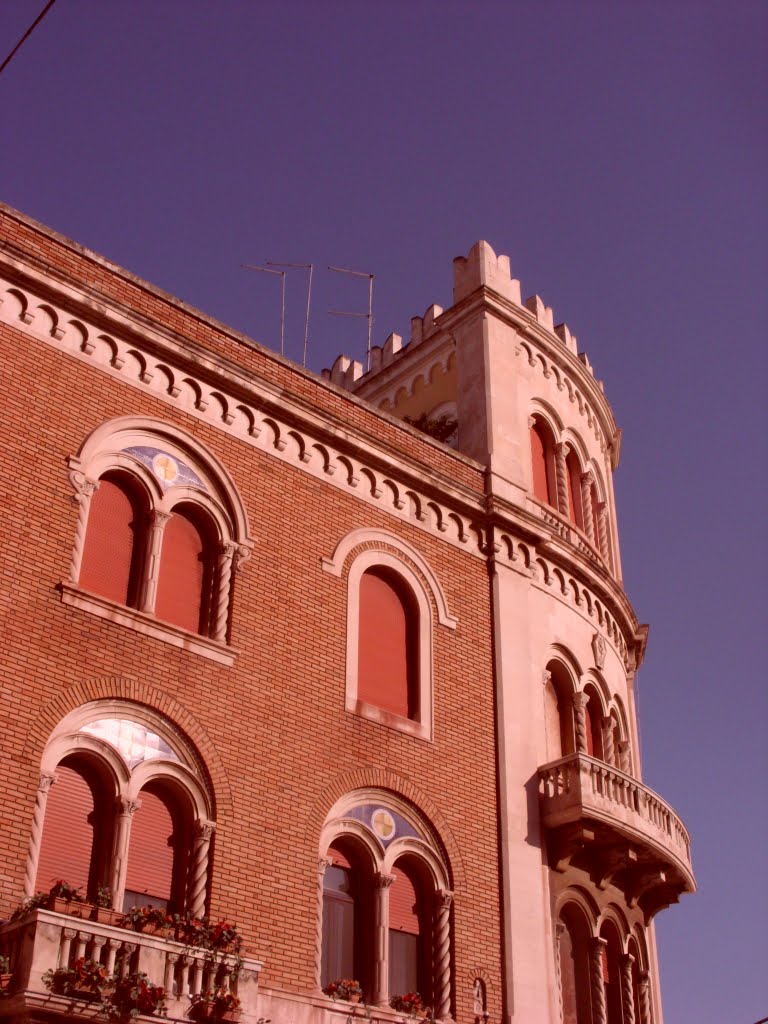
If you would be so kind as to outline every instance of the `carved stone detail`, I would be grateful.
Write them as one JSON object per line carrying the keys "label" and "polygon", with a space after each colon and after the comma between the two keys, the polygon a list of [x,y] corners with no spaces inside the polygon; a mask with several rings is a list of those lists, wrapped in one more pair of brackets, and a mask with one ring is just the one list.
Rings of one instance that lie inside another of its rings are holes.
{"label": "carved stone detail", "polygon": [[592,1018],[593,1024],[608,1024],[607,1017],[606,997],[603,976],[603,952],[608,942],[600,937],[593,937],[590,942],[589,961],[590,990],[592,1001]]}
{"label": "carved stone detail", "polygon": [[606,652],[606,643],[605,639],[601,633],[595,632],[592,639],[591,644],[596,667],[601,670],[604,668]]}
{"label": "carved stone detail", "polygon": [[434,987],[435,1001],[434,1012],[436,1020],[444,1020],[450,1017],[451,1001],[450,977],[451,973],[450,942],[450,911],[454,894],[448,890],[437,890],[435,894],[435,919],[433,956],[434,960]]}
{"label": "carved stone detail", "polygon": [[39,860],[45,810],[49,791],[55,780],[55,775],[41,772],[38,781],[36,797],[25,868],[24,893],[25,898],[29,898],[35,893],[35,885]]}

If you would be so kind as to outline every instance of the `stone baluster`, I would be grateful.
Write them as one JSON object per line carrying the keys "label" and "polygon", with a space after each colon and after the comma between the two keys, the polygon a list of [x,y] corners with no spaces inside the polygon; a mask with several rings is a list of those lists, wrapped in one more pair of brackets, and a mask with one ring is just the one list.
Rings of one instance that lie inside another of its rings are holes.
{"label": "stone baluster", "polygon": [[606,563],[610,563],[610,557],[608,537],[608,514],[606,502],[599,502],[597,508],[597,523],[598,535],[597,539],[598,549],[602,557]]}
{"label": "stone baluster", "polygon": [[77,934],[77,930],[70,928],[63,928],[61,934],[61,943],[59,951],[59,956],[58,967],[63,968],[69,965],[71,945]]}
{"label": "stone baluster", "polygon": [[171,518],[171,514],[156,509],[151,512],[146,561],[146,570],[139,604],[140,610],[150,613],[154,613],[156,598],[163,536],[166,523]]}
{"label": "stone baluster", "polygon": [[630,744],[629,740],[620,740],[618,744],[618,759],[620,770],[626,774],[631,774]]}
{"label": "stone baluster", "polygon": [[221,643],[225,642],[226,637],[230,600],[231,582],[233,562],[238,546],[232,542],[226,542],[221,547],[218,560],[218,565],[213,638]]}
{"label": "stone baluster", "polygon": [[388,940],[389,908],[389,890],[395,880],[395,876],[381,873],[377,873],[374,880],[375,888],[375,903],[374,912],[375,934],[374,969],[374,986],[373,1001],[375,1005],[387,1006],[389,1001]]}
{"label": "stone baluster", "polygon": [[25,898],[30,898],[34,893],[40,853],[43,825],[49,789],[56,779],[53,774],[42,773],[39,777],[29,842],[27,859],[25,868],[24,891]]}
{"label": "stone baluster", "polygon": [[110,887],[113,895],[113,905],[117,910],[122,906],[124,895],[128,849],[133,815],[141,805],[140,801],[132,801],[123,797],[119,797],[116,802],[116,815]]}
{"label": "stone baluster", "polygon": [[75,536],[70,565],[69,579],[75,585],[79,579],[85,542],[90,505],[93,494],[98,486],[98,482],[89,480],[81,473],[76,473],[71,478],[75,486],[74,500],[78,507],[78,518],[75,530]]}
{"label": "stone baluster", "polygon": [[584,693],[579,691],[574,693],[572,697],[574,716],[576,747],[577,754],[587,754],[588,750],[587,730],[588,728],[586,707],[588,700],[588,696]]}
{"label": "stone baluster", "polygon": [[592,491],[593,477],[591,471],[587,471],[581,475],[581,495],[583,519],[583,529],[590,541],[595,544],[593,512],[592,499]]}
{"label": "stone baluster", "polygon": [[614,737],[614,719],[610,716],[604,716],[602,720],[603,744],[603,760],[608,764],[613,765],[615,762]]}
{"label": "stone baluster", "polygon": [[126,942],[123,945],[120,962],[119,971],[120,977],[124,977],[132,972],[134,967],[132,962],[139,944]]}
{"label": "stone baluster", "polygon": [[560,513],[567,518],[570,516],[568,495],[567,472],[567,463],[568,445],[561,443],[555,444],[555,467],[557,498],[557,506]]}
{"label": "stone baluster", "polygon": [[435,894],[435,913],[433,955],[434,1001],[434,1015],[437,1020],[445,1020],[450,1018],[451,1004],[451,968],[450,945],[450,911],[454,893],[448,890],[437,890]]}
{"label": "stone baluster", "polygon": [[103,949],[106,943],[106,936],[95,935],[91,936],[92,942],[92,948],[90,952],[90,955],[93,960],[100,963],[102,962],[102,957]]}
{"label": "stone baluster", "polygon": [[315,941],[315,983],[318,991],[321,991],[321,983],[323,936],[323,900],[324,878],[327,867],[334,863],[331,857],[320,857],[318,861],[318,867],[316,879],[317,891],[317,907]]}
{"label": "stone baluster", "polygon": [[590,987],[592,1003],[592,1024],[607,1024],[607,1018],[606,997],[603,974],[603,961],[604,951],[608,941],[600,937],[591,938],[589,959],[590,971]]}
{"label": "stone baluster", "polygon": [[650,974],[646,971],[642,971],[639,975],[638,983],[639,1011],[639,1019],[637,1024],[652,1024],[651,998],[650,985]]}
{"label": "stone baluster", "polygon": [[111,937],[106,940],[106,948],[105,967],[110,974],[114,972],[115,968],[115,963],[119,942],[119,941]]}
{"label": "stone baluster", "polygon": [[203,962],[195,957],[192,964],[190,983],[190,995],[196,995],[202,991]]}
{"label": "stone baluster", "polygon": [[623,1024],[635,1024],[635,1013],[633,983],[633,966],[636,958],[631,954],[624,954],[621,959],[621,994],[623,1017]]}
{"label": "stone baluster", "polygon": [[163,985],[166,993],[170,996],[176,995],[175,975],[176,973],[176,967],[179,960],[179,954],[167,952],[166,956]]}
{"label": "stone baluster", "polygon": [[76,960],[85,956],[87,942],[90,937],[89,933],[77,932],[75,940],[74,959]]}
{"label": "stone baluster", "polygon": [[209,865],[210,844],[215,828],[215,823],[205,819],[200,819],[195,822],[194,829],[194,842],[190,876],[188,889],[187,906],[193,916],[200,918],[204,916],[205,910]]}

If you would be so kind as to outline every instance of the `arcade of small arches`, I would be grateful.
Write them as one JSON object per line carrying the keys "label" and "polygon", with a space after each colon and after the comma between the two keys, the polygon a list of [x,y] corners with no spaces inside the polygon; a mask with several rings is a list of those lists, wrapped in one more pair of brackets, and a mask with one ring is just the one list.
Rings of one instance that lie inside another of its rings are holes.
{"label": "arcade of small arches", "polygon": [[537,411],[529,420],[533,492],[538,500],[552,507],[584,533],[609,567],[613,565],[607,500],[603,483],[597,467],[586,463],[573,440],[564,440],[544,415]]}
{"label": "arcade of small arches", "polygon": [[619,908],[610,906],[600,914],[587,894],[577,889],[571,889],[561,896],[555,922],[555,939],[563,1024],[652,1024],[651,977],[644,929],[640,926],[631,927]]}
{"label": "arcade of small arches", "polygon": [[547,754],[548,763],[575,753],[591,756],[617,768],[627,774],[632,774],[633,767],[627,720],[620,698],[616,694],[609,698],[604,681],[597,676],[584,676],[578,685],[571,667],[558,657],[548,662],[543,676]]}
{"label": "arcade of small arches", "polygon": [[451,912],[452,901],[451,872],[444,850],[438,845],[431,826],[416,809],[390,791],[371,789],[348,794],[330,811],[320,837],[318,885],[319,910],[316,968],[320,988],[339,976],[359,979],[367,1004],[387,1007],[392,996],[416,991],[433,1010],[436,1019],[450,1018],[452,1005]]}

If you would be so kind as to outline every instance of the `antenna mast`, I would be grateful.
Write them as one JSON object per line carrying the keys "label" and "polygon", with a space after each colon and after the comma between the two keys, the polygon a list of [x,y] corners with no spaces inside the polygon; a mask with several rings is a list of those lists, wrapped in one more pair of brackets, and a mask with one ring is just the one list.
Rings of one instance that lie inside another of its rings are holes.
{"label": "antenna mast", "polygon": [[372,324],[373,320],[372,311],[373,285],[374,274],[356,271],[346,268],[342,268],[329,266],[328,269],[335,272],[344,273],[358,277],[368,278],[369,282],[369,290],[368,313],[362,313],[333,310],[329,310],[330,315],[343,316],[367,319],[367,339],[366,362],[366,372],[370,371],[371,367],[371,352]]}
{"label": "antenna mast", "polygon": [[284,356],[285,326],[285,301],[286,271],[279,271],[256,265],[241,264],[242,269],[243,268],[280,276],[282,280],[281,285],[281,355]]}
{"label": "antenna mast", "polygon": [[270,261],[266,261],[269,267],[279,267],[293,269],[304,269],[308,270],[308,280],[307,299],[305,319],[304,345],[303,354],[303,365],[306,369],[307,361],[310,305],[313,272],[315,265],[310,263],[309,264],[293,263],[283,263]]}

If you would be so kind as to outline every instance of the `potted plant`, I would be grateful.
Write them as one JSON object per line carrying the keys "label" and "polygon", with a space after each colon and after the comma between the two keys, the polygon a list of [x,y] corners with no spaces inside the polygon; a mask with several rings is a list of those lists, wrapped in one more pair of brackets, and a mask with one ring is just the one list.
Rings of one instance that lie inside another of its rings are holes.
{"label": "potted plant", "polygon": [[171,933],[174,926],[174,920],[163,908],[148,905],[131,907],[123,917],[120,926],[138,932],[167,936]]}
{"label": "potted plant", "polygon": [[337,979],[324,987],[323,992],[330,998],[353,1003],[359,1003],[362,997],[362,988],[359,982],[353,979]]}
{"label": "potted plant", "polygon": [[220,952],[228,952],[239,953],[242,947],[242,937],[235,925],[227,920],[221,920],[215,924],[208,925],[207,948]]}
{"label": "potted plant", "polygon": [[408,992],[404,994],[392,996],[390,1000],[390,1006],[397,1011],[412,1017],[418,1016],[424,1013],[426,1009],[423,1005],[420,995],[415,992]]}
{"label": "potted plant", "polygon": [[13,912],[10,919],[12,922],[17,920],[38,909],[47,907],[50,899],[48,892],[38,892],[23,901]]}
{"label": "potted plant", "polygon": [[210,927],[207,918],[199,918],[187,912],[183,914],[175,915],[176,937],[178,941],[189,947],[198,948],[208,948]]}
{"label": "potted plant", "polygon": [[49,909],[55,912],[77,917],[89,918],[93,910],[93,905],[87,902],[85,897],[80,888],[74,886],[62,879],[57,879],[49,891],[47,905]]}
{"label": "potted plant", "polygon": [[110,975],[105,966],[90,958],[80,957],[69,966],[49,970],[42,975],[42,980],[46,987],[55,994],[71,996],[92,1001],[99,999],[110,981]]}
{"label": "potted plant", "polygon": [[10,970],[10,962],[8,957],[0,955],[0,997],[5,996],[9,992],[12,979],[12,974]]}
{"label": "potted plant", "polygon": [[112,908],[112,893],[110,888],[98,885],[96,903],[92,915],[92,919],[100,923],[112,925],[118,925],[122,922],[124,915],[120,912]]}
{"label": "potted plant", "polygon": [[115,982],[113,991],[104,1002],[104,1009],[111,1020],[124,1021],[141,1016],[165,1015],[165,992],[163,988],[150,983],[146,974],[142,972],[135,972]]}
{"label": "potted plant", "polygon": [[214,1021],[235,1021],[239,1019],[240,1013],[240,1000],[233,992],[221,990],[215,991],[208,990],[192,996],[189,1014],[190,1019],[197,1021],[209,1020]]}

